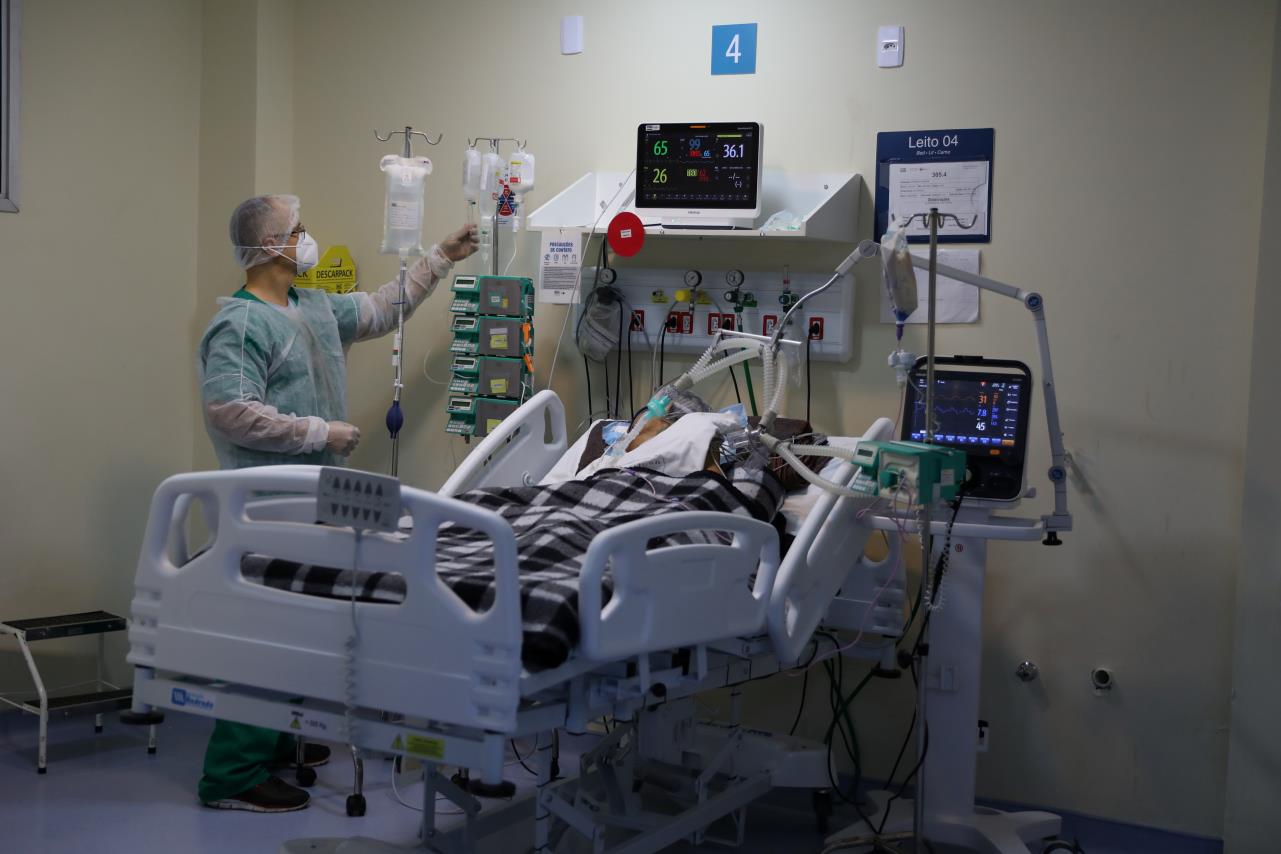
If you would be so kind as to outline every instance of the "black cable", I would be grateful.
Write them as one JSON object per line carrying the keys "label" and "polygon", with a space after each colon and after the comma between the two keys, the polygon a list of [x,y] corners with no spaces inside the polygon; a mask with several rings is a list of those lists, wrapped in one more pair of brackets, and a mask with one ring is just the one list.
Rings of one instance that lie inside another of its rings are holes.
{"label": "black cable", "polygon": [[951,543],[954,526],[964,497],[958,489],[958,495],[952,503],[953,512],[947,526],[944,543],[935,566],[930,589],[931,603],[935,601],[941,587],[942,582],[950,564]]}
{"label": "black cable", "polygon": [[929,743],[929,734],[928,721],[924,726],[924,743],[921,755],[913,768],[905,778],[897,791],[893,793],[887,801],[881,823],[877,831],[878,836],[882,832],[889,815],[892,803],[904,794],[908,786],[922,767],[928,753]]}
{"label": "black cable", "polygon": [[[928,574],[923,574],[921,585],[931,585],[936,591],[946,571],[952,532],[963,498],[960,494],[952,504],[953,512],[949,521],[944,543],[933,571],[934,581],[932,585]],[[928,720],[924,724],[924,741],[922,751],[914,766],[887,802],[884,815],[877,831],[878,835],[882,832],[888,817],[890,805],[904,793],[908,785],[920,771],[928,754],[929,744]],[[915,728],[917,717],[915,709],[887,781],[887,790],[893,787],[893,781]],[[921,628],[914,641],[912,655],[915,660],[920,652],[932,612],[926,609]],[[924,690],[918,678],[914,661],[910,670],[917,692]],[[909,627],[916,614],[915,610],[909,618]]]}
{"label": "black cable", "polygon": [[592,420],[593,413],[592,406],[592,395],[589,362],[585,354],[583,357],[586,380],[587,401],[588,409],[588,423]]}
{"label": "black cable", "polygon": [[728,370],[734,389],[737,402],[741,405],[743,402],[733,367],[731,366]]}
{"label": "black cable", "polygon": [[812,386],[811,379],[811,341],[807,329],[806,346],[806,422],[810,423]]}
{"label": "black cable", "polygon": [[663,387],[665,352],[665,336],[672,318],[674,309],[668,312],[659,336],[659,363],[658,368],[659,372],[656,390]]}
{"label": "black cable", "polygon": [[604,376],[604,405],[603,418],[610,418],[610,391],[609,378],[608,351],[606,351],[602,360]]}
{"label": "black cable", "polygon": [[[892,803],[904,794],[908,786],[921,770],[928,755],[930,739],[927,719],[923,724],[923,744],[921,753],[912,769],[887,801],[880,828],[884,827]],[[931,610],[927,609],[913,646],[913,662],[910,671],[917,693],[927,688],[922,683],[925,674],[917,675],[915,660],[920,653],[932,614]],[[959,495],[952,505],[953,514],[949,522],[944,546],[935,565],[934,574],[939,584],[946,569],[952,531],[963,498]],[[909,727],[887,784],[887,791],[892,786],[894,774],[915,728],[916,714],[914,710]],[[930,579],[923,577],[921,583],[929,585]]]}
{"label": "black cable", "polygon": [[[829,681],[829,705],[833,712],[833,719],[825,736],[824,741],[827,751],[827,771],[829,783],[839,798],[854,807],[861,820],[871,827],[871,820],[864,813],[858,799],[858,786],[862,776],[861,769],[861,757],[857,748],[857,734],[847,734],[841,718],[850,701],[857,695],[870,680],[871,672],[854,688],[849,697],[842,699],[843,685],[843,668],[839,666],[839,658],[835,664],[829,661],[823,662]],[[855,767],[855,786],[851,795],[846,795],[835,778],[832,768],[833,728],[838,728],[847,753]]]}
{"label": "black cable", "polygon": [[[509,740],[516,759],[519,763],[527,772],[536,777],[539,775],[525,763],[525,758],[521,757],[515,742],[514,738]],[[535,742],[535,747],[531,751],[531,755],[537,748],[537,742]]]}
{"label": "black cable", "polygon": [[807,697],[807,692],[809,672],[808,667],[805,671],[801,688],[801,699],[793,722],[788,731],[789,736],[794,734],[802,717]]}
{"label": "black cable", "polygon": [[615,390],[615,399],[612,417],[616,419],[619,417],[619,408],[622,396],[621,391],[621,378],[622,356],[621,345],[623,329],[623,313],[627,306],[620,300],[619,306],[618,339],[618,351],[616,355]]}
{"label": "black cable", "polygon": [[627,344],[629,386],[629,411],[635,414],[634,388],[632,346],[632,338],[634,333],[631,327],[631,321],[629,320]]}
{"label": "black cable", "polygon": [[794,722],[788,732],[789,735],[794,734],[802,716],[806,704],[809,669],[817,657],[818,653],[818,645],[816,642],[812,653],[808,661],[803,665],[799,665],[804,669],[804,674],[801,692],[801,699]]}

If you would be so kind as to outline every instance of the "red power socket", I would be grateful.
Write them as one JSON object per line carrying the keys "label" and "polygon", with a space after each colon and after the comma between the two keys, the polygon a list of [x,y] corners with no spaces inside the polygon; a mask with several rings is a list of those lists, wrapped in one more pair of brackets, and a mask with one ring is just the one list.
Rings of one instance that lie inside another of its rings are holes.
{"label": "red power socket", "polygon": [[643,331],[645,327],[645,314],[644,310],[639,310],[633,309],[632,311],[630,331]]}
{"label": "red power socket", "polygon": [[707,335],[714,335],[718,333],[722,327],[722,320],[723,316],[717,313],[709,313],[707,317]]}
{"label": "red power socket", "polygon": [[774,332],[778,324],[778,315],[764,315],[762,322],[762,335],[772,335]]}
{"label": "red power socket", "polygon": [[722,314],[720,323],[721,329],[729,331],[736,331],[736,317],[732,314]]}
{"label": "red power socket", "polygon": [[679,319],[678,330],[681,334],[693,334],[693,325],[694,317],[692,312],[681,312],[677,315]]}
{"label": "red power socket", "polygon": [[809,340],[816,341],[822,341],[824,337],[824,317],[820,316],[815,316],[808,319]]}

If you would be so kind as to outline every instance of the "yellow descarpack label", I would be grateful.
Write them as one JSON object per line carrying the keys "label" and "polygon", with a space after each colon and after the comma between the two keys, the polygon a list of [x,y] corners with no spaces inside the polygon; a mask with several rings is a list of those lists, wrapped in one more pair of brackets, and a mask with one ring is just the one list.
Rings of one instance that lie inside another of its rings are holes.
{"label": "yellow descarpack label", "polygon": [[354,292],[357,286],[357,273],[355,264],[347,247],[342,245],[335,245],[326,250],[316,267],[301,275],[295,277],[294,283],[295,287],[317,288],[333,294],[344,294]]}
{"label": "yellow descarpack label", "polygon": [[445,755],[445,744],[443,740],[405,733],[404,737],[397,735],[392,745],[392,749],[435,760],[442,760]]}
{"label": "yellow descarpack label", "polygon": [[490,393],[496,395],[503,395],[507,394],[509,386],[508,380],[504,379],[490,379]]}
{"label": "yellow descarpack label", "polygon": [[494,431],[501,423],[501,419],[491,418],[486,420],[486,432],[488,433]]}

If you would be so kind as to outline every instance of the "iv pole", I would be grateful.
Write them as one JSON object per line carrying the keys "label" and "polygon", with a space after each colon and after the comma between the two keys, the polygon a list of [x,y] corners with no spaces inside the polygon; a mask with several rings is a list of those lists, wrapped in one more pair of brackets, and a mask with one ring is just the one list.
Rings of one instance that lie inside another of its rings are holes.
{"label": "iv pole", "polygon": [[[397,330],[393,342],[393,398],[385,419],[385,423],[391,438],[391,453],[389,473],[392,477],[398,477],[399,445],[399,434],[404,424],[404,415],[400,404],[403,387],[402,363],[406,294],[405,287],[408,265],[408,251],[403,249],[399,253],[399,278]],[[376,139],[385,143],[398,133],[404,136],[403,158],[412,159],[412,136],[421,136],[430,145],[438,145],[444,135],[438,135],[434,141],[425,133],[413,130],[411,126],[406,126],[403,131],[389,132],[385,137],[374,131]]]}

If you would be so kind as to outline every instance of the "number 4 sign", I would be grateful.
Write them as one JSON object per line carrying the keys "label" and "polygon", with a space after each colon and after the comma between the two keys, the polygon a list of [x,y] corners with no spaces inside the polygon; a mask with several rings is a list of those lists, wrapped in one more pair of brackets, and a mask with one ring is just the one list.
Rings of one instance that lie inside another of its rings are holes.
{"label": "number 4 sign", "polygon": [[712,26],[711,70],[712,75],[737,74],[755,74],[756,67],[757,23],[717,25]]}

